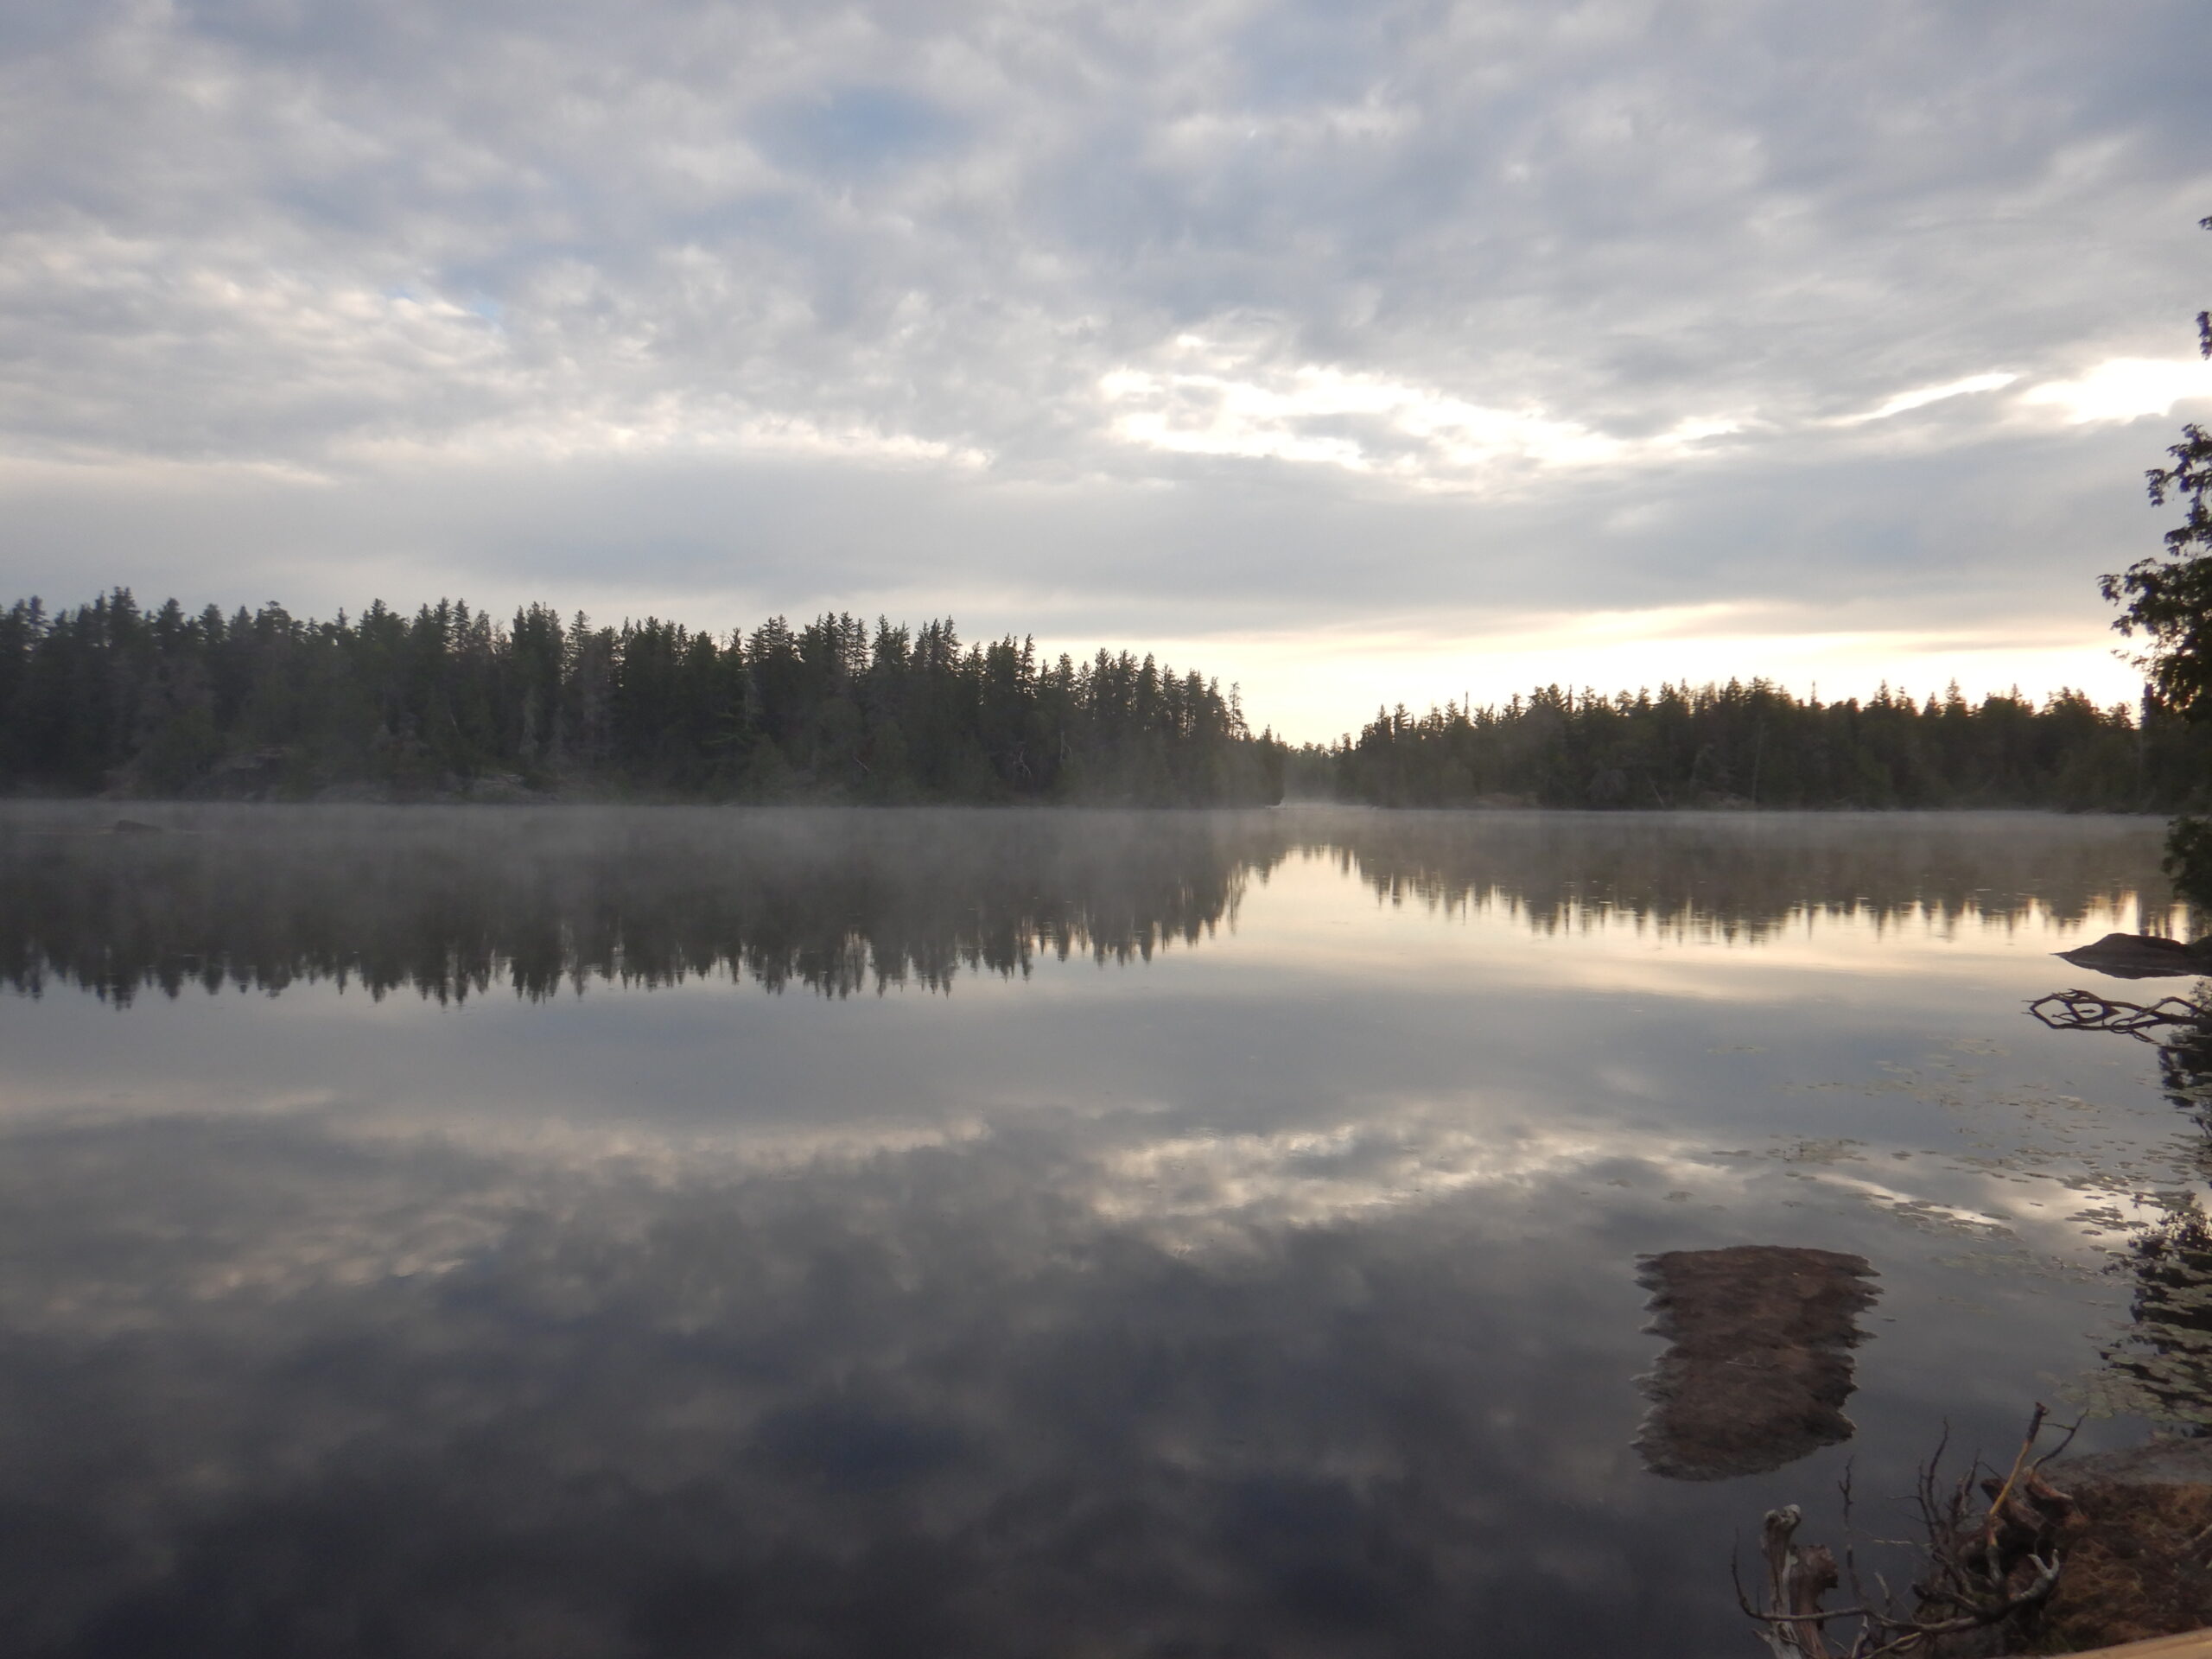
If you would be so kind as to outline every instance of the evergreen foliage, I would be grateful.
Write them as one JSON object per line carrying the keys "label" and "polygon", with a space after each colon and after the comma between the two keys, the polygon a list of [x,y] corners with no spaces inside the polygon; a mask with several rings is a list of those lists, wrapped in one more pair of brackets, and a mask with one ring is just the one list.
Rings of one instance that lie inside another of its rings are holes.
{"label": "evergreen foliage", "polygon": [[[2126,637],[2143,636],[2149,646],[2141,662],[2154,688],[2172,704],[2196,719],[2212,716],[2212,431],[2190,422],[2182,428],[2182,441],[2167,450],[2172,465],[2149,469],[2145,474],[2150,500],[2158,507],[2172,503],[2183,506],[2183,522],[2164,534],[2165,556],[2144,558],[2126,570],[2101,578],[2103,596],[2124,608],[2113,626]],[[2200,312],[2196,319],[2201,355],[2212,359],[2212,312]],[[2201,227],[2212,231],[2211,217]]]}
{"label": "evergreen foliage", "polygon": [[[2143,636],[2148,646],[2140,660],[2154,690],[2192,720],[2212,723],[2212,432],[2190,422],[2182,428],[2182,441],[2168,448],[2171,466],[2149,468],[2145,479],[2152,505],[2183,505],[2183,521],[2164,536],[2165,556],[2142,559],[2125,571],[2103,576],[2101,585],[2105,598],[2123,607],[2113,626],[2124,637]],[[2199,907],[2212,907],[2212,820],[2184,814],[2170,826],[2166,867],[2178,890]],[[2199,312],[2196,320],[2201,354],[2212,359],[2212,312]],[[2212,218],[2206,218],[2199,227],[2212,231]],[[2194,808],[2202,804],[2193,798],[2181,804]]]}
{"label": "evergreen foliage", "polygon": [[2174,810],[2212,796],[2212,734],[2149,697],[2139,715],[2124,705],[2101,709],[2080,692],[2060,692],[2037,706],[2015,694],[1969,704],[1956,690],[1923,702],[1885,688],[1873,699],[1819,703],[1758,681],[1607,696],[1546,688],[1501,707],[1382,711],[1356,736],[1292,757],[1294,787],[1385,805],[1446,806],[1485,803],[1641,809],[1745,804],[1796,808],[2025,807],[2122,810]]}
{"label": "evergreen foliage", "polygon": [[406,616],[377,601],[354,620],[296,620],[280,606],[188,614],[174,599],[149,612],[123,588],[51,615],[34,598],[0,613],[0,791],[297,798],[347,790],[397,796],[550,789],[699,798],[987,802],[1022,799],[1208,805],[1273,802],[1281,793],[1283,746],[1248,730],[1234,691],[1126,652],[1044,663],[1027,639],[964,645],[949,619],[913,629],[830,614],[797,629],[780,616],[726,639],[652,618],[608,628],[532,605],[503,627],[489,613],[444,601]]}

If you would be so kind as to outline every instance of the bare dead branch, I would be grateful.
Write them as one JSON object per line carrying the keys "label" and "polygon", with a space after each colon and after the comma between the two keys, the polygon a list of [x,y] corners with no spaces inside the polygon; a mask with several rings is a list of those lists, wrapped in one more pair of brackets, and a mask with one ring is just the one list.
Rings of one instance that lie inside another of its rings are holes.
{"label": "bare dead branch", "polygon": [[2160,1027],[2201,1023],[2205,1018],[2205,1011],[2180,997],[2167,997],[2148,1006],[2110,999],[2084,990],[2074,989],[2048,995],[2028,1004],[2028,1013],[2049,1027],[2059,1030],[2107,1031],[2129,1035],[2145,1042],[2155,1042],[2151,1032]]}
{"label": "bare dead branch", "polygon": [[[1948,1637],[2018,1624],[2050,1597],[2060,1577],[2057,1532],[2074,1504],[2044,1477],[2037,1448],[2050,1414],[2039,1402],[2009,1468],[2000,1478],[1976,1459],[1955,1482],[1943,1479],[1940,1467],[1943,1446],[1920,1469],[1911,1498],[1922,1517],[1926,1567],[1921,1581],[1910,1587],[1910,1608],[1902,1610],[1878,1573],[1879,1597],[1868,1596],[1859,1581],[1851,1531],[1853,1496],[1848,1468],[1839,1483],[1844,1510],[1853,1605],[1831,1610],[1820,1604],[1840,1582],[1835,1554],[1826,1547],[1795,1541],[1802,1515],[1795,1505],[1769,1512],[1762,1525],[1762,1548],[1767,1578],[1764,1607],[1752,1607],[1732,1557],[1738,1605],[1755,1622],[1775,1659],[1879,1659],[1930,1651]],[[1828,1632],[1838,1620],[1858,1627],[1847,1649],[1830,1646]],[[1988,1499],[1986,1510],[1976,1503],[1977,1490]]]}

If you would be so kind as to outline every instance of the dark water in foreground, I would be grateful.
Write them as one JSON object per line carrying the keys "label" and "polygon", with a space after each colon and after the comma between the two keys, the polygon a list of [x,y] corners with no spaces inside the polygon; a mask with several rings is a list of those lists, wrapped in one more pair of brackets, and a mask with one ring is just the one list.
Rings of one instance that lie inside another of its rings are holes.
{"label": "dark water in foreground", "polygon": [[[1821,1514],[1847,1458],[1874,1532],[1939,1433],[2005,1455],[2035,1398],[2090,1408],[2084,1446],[2139,1439],[2146,1409],[2196,1410],[2188,1333],[2137,1323],[2132,1250],[2203,1188],[2189,1058],[2118,1036],[2044,1030],[2023,1004],[2090,978],[2049,953],[2122,928],[2162,893],[2155,823],[2039,818],[1077,814],[132,809],[194,836],[85,836],[113,810],[10,807],[0,817],[0,1644],[33,1655],[1643,1655],[1757,1653],[1728,1587],[1731,1539],[1784,1499]],[[1843,1442],[1731,1479],[1653,1475],[1637,1380],[1659,1363],[1639,1257],[1741,1245],[1805,1246],[1866,1258]]]}

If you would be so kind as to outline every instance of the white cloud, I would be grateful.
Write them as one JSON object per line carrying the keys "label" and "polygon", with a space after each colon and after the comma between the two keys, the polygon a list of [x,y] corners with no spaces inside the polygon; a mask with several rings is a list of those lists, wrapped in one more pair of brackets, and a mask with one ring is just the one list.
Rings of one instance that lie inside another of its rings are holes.
{"label": "white cloud", "polygon": [[2166,359],[2116,358],[2104,361],[2076,378],[2041,383],[2021,395],[2023,403],[2054,408],[2071,424],[2129,421],[2142,417],[2167,416],[2178,403],[2212,399],[2212,361],[2198,359]]}
{"label": "white cloud", "polygon": [[1742,429],[1737,420],[1686,418],[1655,436],[1634,439],[1611,435],[1535,409],[1491,406],[1380,376],[1311,364],[1280,372],[1224,352],[1198,336],[1185,335],[1166,356],[1198,361],[1204,367],[1116,368],[1100,378],[1099,393],[1114,413],[1110,430],[1125,443],[1162,452],[1319,464],[1430,487],[1471,487],[1504,469],[1588,467],[1678,460]]}
{"label": "white cloud", "polygon": [[1939,385],[1896,394],[1872,410],[1842,418],[1835,423],[1848,426],[1878,421],[1955,397],[2001,389],[2017,381],[2018,375],[2007,372],[1991,372],[1975,375]]}
{"label": "white cloud", "polygon": [[[1745,601],[1885,607],[1900,638],[1935,608],[1966,607],[1999,629],[2027,613],[2103,648],[2092,578],[2151,534],[2133,483],[2152,454],[2120,423],[2206,395],[2207,367],[2177,359],[2204,288],[2205,100],[2164,41],[2187,33],[2186,0],[2145,0],[2118,18],[2033,0],[1993,34],[1981,9],[1699,0],[1664,20],[1640,3],[1309,9],[1262,1],[1042,10],[1009,0],[727,8],[268,6],[241,0],[113,8],[27,0],[0,26],[0,490],[11,519],[0,586],[64,600],[115,579],[194,595],[326,607],[386,579],[607,607],[650,573],[655,602],[939,606],[992,594],[991,625],[1128,639],[1167,614],[1183,638],[1339,623],[1377,636],[1414,605],[1523,616],[1580,600],[1624,610]],[[1897,417],[2011,387],[1987,422]],[[334,480],[313,511],[277,494],[304,476]]]}

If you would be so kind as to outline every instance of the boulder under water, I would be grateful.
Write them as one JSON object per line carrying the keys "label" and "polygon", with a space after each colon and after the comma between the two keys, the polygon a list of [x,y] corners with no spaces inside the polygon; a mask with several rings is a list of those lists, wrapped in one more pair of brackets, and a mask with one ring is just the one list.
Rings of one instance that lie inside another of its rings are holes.
{"label": "boulder under water", "polygon": [[1642,1385],[1654,1404],[1639,1432],[1637,1447],[1650,1472],[1677,1480],[1714,1480],[1769,1471],[1853,1436],[1853,1426],[1840,1409],[1854,1388],[1851,1351],[1861,1338],[1856,1319],[1878,1296],[1871,1265],[1860,1255],[1802,1247],[1735,1246],[1715,1249],[1669,1252],[1643,1258],[1638,1281],[1651,1291],[1652,1331],[1671,1344]]}

